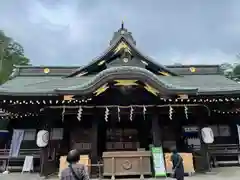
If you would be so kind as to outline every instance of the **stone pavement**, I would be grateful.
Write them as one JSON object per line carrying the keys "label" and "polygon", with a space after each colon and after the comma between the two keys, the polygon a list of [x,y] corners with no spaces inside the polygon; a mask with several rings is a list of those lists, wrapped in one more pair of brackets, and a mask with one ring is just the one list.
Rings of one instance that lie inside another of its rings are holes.
{"label": "stone pavement", "polygon": [[[240,178],[240,167],[223,167],[225,168],[220,168],[214,169],[214,173],[206,174],[197,174],[190,177],[185,177],[186,180],[226,180],[239,180]],[[0,174],[0,179],[3,180],[40,180],[44,179],[35,174],[24,174],[14,173],[12,174],[8,174],[6,175]],[[57,180],[57,178],[51,178],[48,180]],[[148,180],[154,180],[154,178],[152,178]],[[171,178],[167,178],[168,179],[166,180],[171,180]],[[162,179],[166,179],[166,178],[160,178]],[[133,179],[136,180],[138,179]],[[128,180],[130,180],[129,178]]]}

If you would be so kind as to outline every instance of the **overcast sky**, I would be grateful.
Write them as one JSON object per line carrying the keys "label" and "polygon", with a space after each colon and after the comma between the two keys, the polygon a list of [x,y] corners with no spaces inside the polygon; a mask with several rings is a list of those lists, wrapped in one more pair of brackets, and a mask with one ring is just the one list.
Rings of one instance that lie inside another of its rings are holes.
{"label": "overcast sky", "polygon": [[240,52],[240,0],[5,0],[1,1],[0,12],[0,29],[4,30],[7,35],[12,37],[21,44],[23,45],[27,57],[29,57],[34,65],[81,65],[86,64],[106,49],[112,37],[114,31],[118,30],[123,19],[127,29],[132,32],[134,37],[137,42],[137,47],[145,54],[154,58],[160,63],[165,64],[181,63],[186,64],[219,64],[223,62],[236,62],[236,53]]}

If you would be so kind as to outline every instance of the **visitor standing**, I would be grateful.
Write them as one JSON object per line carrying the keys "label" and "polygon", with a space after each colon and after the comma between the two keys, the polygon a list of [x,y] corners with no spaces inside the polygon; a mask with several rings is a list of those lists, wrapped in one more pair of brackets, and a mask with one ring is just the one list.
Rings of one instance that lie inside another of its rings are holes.
{"label": "visitor standing", "polygon": [[183,161],[182,157],[178,154],[177,150],[173,150],[172,152],[171,159],[173,167],[173,177],[177,179],[178,180],[184,180],[184,170]]}
{"label": "visitor standing", "polygon": [[80,159],[80,154],[78,150],[74,149],[69,152],[67,156],[67,161],[69,164],[69,166],[62,171],[60,179],[63,180],[89,180],[89,176],[87,171],[87,167],[86,166],[82,164],[78,164],[78,163]]}

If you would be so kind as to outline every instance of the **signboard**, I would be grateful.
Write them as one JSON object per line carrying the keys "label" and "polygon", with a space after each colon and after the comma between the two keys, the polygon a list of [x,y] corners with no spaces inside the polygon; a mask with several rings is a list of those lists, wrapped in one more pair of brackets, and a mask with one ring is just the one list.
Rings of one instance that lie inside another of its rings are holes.
{"label": "signboard", "polygon": [[162,147],[151,147],[151,151],[153,160],[153,165],[155,176],[155,177],[166,176],[166,172],[165,165],[164,156],[163,152]]}
{"label": "signboard", "polygon": [[198,132],[198,127],[196,126],[185,126],[183,127],[184,131],[185,132]]}
{"label": "signboard", "polygon": [[22,170],[22,174],[24,172],[28,172],[33,171],[33,156],[26,156],[24,162],[24,164]]}

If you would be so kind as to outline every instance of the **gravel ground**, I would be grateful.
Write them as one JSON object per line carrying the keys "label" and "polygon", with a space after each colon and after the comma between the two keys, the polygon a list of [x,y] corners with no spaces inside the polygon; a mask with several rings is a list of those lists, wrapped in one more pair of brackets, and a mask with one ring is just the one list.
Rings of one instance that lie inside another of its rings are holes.
{"label": "gravel ground", "polygon": [[[222,168],[214,169],[214,173],[206,174],[197,174],[190,177],[187,177],[184,179],[189,180],[226,180],[227,177],[227,180],[239,180],[240,178],[240,167],[224,167],[226,168]],[[14,173],[12,174],[8,174],[6,175],[0,174],[0,179],[3,180],[40,180],[44,179],[40,177],[36,174],[26,174]],[[57,178],[51,178],[48,180],[57,180]],[[154,178],[152,178],[148,180],[154,180]],[[169,180],[171,180],[171,178],[167,178]],[[165,179],[166,178],[161,178],[161,179]],[[128,180],[130,180],[129,178]]]}

